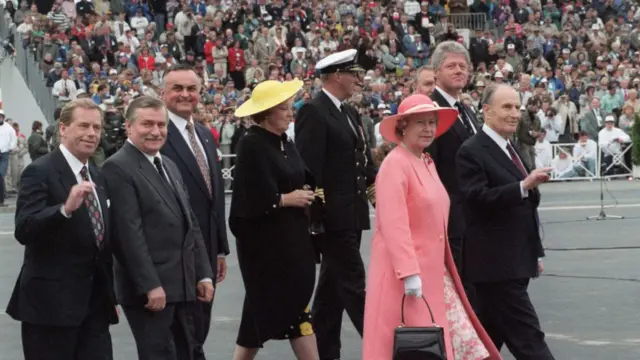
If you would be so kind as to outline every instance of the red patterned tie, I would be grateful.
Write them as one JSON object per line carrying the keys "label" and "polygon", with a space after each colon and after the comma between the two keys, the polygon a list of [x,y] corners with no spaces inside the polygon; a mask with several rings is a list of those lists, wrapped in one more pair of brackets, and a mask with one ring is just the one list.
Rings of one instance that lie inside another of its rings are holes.
{"label": "red patterned tie", "polygon": [[[100,211],[98,200],[93,191],[85,197],[84,203],[89,212],[95,236],[96,236],[97,245],[100,246],[104,238],[104,226],[102,217]],[[86,165],[81,169],[80,174],[84,181],[90,181],[88,175]]]}
{"label": "red patterned tie", "polygon": [[507,149],[511,157],[512,162],[515,164],[525,177],[529,176],[525,167],[521,161],[515,150],[511,145],[510,143],[507,143]]}

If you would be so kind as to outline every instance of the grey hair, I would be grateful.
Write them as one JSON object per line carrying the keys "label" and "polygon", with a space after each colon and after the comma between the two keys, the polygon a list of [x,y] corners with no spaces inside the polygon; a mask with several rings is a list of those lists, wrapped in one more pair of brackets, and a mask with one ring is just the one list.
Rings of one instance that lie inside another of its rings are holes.
{"label": "grey hair", "polygon": [[507,86],[508,85],[500,84],[491,84],[485,88],[482,98],[481,104],[484,105],[489,105],[492,103],[495,93],[499,88],[503,86]]}
{"label": "grey hair", "polygon": [[140,96],[131,101],[128,105],[125,115],[125,119],[131,124],[135,122],[137,115],[137,110],[142,109],[149,108],[158,110],[159,109],[164,109],[167,116],[165,103],[161,99],[149,96]]}
{"label": "grey hair", "polygon": [[435,68],[433,65],[429,64],[421,66],[418,70],[417,69],[415,81],[417,82],[420,77],[421,73],[425,71],[431,71],[435,72]]}
{"label": "grey hair", "polygon": [[469,53],[467,49],[461,44],[455,41],[445,41],[439,44],[438,44],[432,55],[431,60],[431,64],[434,69],[440,69],[445,59],[448,54],[458,54],[464,56],[466,62],[469,67],[471,67],[471,62]]}

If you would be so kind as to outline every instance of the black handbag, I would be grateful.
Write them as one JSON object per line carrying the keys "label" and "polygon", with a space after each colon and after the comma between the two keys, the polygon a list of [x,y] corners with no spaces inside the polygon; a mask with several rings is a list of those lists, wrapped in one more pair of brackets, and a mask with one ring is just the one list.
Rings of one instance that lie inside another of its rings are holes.
{"label": "black handbag", "polygon": [[406,294],[402,297],[401,320],[401,325],[395,329],[394,337],[393,356],[393,360],[447,360],[443,328],[436,324],[430,307],[424,296],[421,297],[428,308],[433,326],[427,327],[405,327],[404,311]]}

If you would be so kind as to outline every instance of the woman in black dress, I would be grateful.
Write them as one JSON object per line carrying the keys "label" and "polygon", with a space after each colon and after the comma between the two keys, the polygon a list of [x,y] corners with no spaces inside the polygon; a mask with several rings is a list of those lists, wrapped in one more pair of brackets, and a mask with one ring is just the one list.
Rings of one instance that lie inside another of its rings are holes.
{"label": "woman in black dress", "polygon": [[238,258],[246,293],[234,360],[253,359],[264,342],[272,339],[289,340],[298,360],[318,360],[316,340],[312,328],[308,305],[311,299],[315,283],[314,252],[309,233],[309,222],[305,210],[314,200],[313,191],[303,189],[306,185],[315,186],[293,143],[287,137],[285,132],[293,118],[292,99],[302,86],[302,81],[294,80],[289,82],[265,81],[255,88],[250,99],[236,110],[236,117],[251,116],[256,123],[238,143],[232,200],[229,221],[230,228],[236,239]]}

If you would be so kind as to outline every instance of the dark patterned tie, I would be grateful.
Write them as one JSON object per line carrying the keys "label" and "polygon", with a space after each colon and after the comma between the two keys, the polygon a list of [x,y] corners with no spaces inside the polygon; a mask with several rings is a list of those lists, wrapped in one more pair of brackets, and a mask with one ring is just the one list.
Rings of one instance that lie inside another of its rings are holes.
{"label": "dark patterned tie", "polygon": [[[84,203],[89,212],[97,244],[100,247],[104,238],[104,225],[98,201],[93,191],[87,195],[84,201]],[[84,181],[90,181],[88,175],[87,167],[85,166],[81,169],[80,174]]]}
{"label": "dark patterned tie", "polygon": [[210,197],[212,194],[212,189],[211,178],[208,165],[205,158],[204,154],[197,143],[194,126],[193,122],[188,122],[186,128],[188,132],[189,140],[196,159],[197,164],[205,182],[209,195]]}
{"label": "dark patterned tie", "polygon": [[459,102],[456,102],[455,105],[459,112],[459,115],[469,135],[474,135],[475,133],[475,129],[472,124],[470,119],[468,118],[465,107]]}
{"label": "dark patterned tie", "polygon": [[510,143],[507,143],[507,149],[511,157],[512,162],[515,164],[525,177],[529,176],[525,167],[517,154],[515,150]]}

